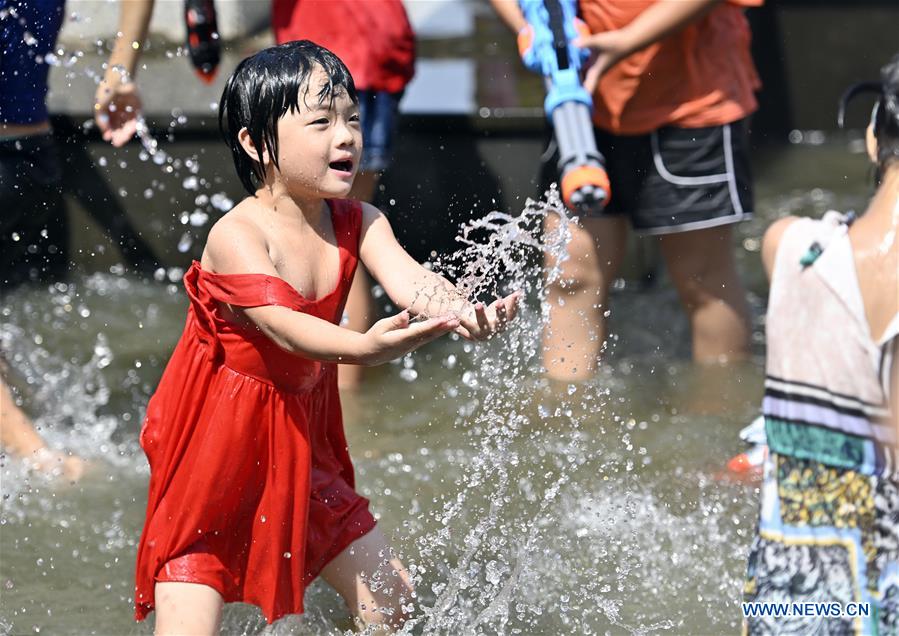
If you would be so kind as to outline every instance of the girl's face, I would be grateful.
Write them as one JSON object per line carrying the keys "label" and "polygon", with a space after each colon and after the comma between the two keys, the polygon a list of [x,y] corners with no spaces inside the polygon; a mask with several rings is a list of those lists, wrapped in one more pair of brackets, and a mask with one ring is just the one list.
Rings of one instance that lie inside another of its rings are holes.
{"label": "girl's face", "polygon": [[274,172],[276,181],[280,181],[291,195],[296,197],[341,198],[349,194],[362,154],[362,136],[359,110],[345,91],[339,91],[329,103],[318,104],[318,91],[328,81],[324,71],[317,67],[310,75],[305,96],[301,95],[299,102],[300,110],[286,113],[278,122],[278,162],[281,169]]}

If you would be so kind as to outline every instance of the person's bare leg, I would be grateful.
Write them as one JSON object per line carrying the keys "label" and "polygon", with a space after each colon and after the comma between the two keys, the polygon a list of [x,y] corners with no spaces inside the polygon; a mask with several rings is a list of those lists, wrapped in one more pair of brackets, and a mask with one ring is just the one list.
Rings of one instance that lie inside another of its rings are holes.
{"label": "person's bare leg", "polygon": [[[543,339],[543,363],[548,377],[561,381],[575,381],[587,379],[594,374],[606,335],[604,314],[607,310],[609,288],[621,265],[626,249],[627,223],[625,218],[616,216],[598,219],[584,219],[582,228],[571,223],[572,238],[568,246],[569,258],[561,265],[561,278],[549,287],[547,299],[550,307],[550,317]],[[550,231],[558,226],[559,218],[551,214],[544,224],[545,231]],[[550,268],[554,264],[548,257],[546,265]]]}
{"label": "person's bare leg", "polygon": [[[364,332],[370,328],[375,314],[373,301],[371,295],[371,280],[363,265],[359,262],[347,299],[345,309],[348,319],[344,326],[355,331]],[[379,180],[379,174],[375,172],[359,172],[348,197],[369,203],[373,198],[375,189]],[[364,367],[357,365],[338,365],[338,382],[341,389],[352,389],[358,387],[361,382],[364,371]]]}
{"label": "person's bare leg", "polygon": [[408,618],[408,612],[404,607],[412,604],[413,588],[407,571],[399,559],[395,557],[380,529],[376,527],[365,535],[354,542],[324,567],[321,576],[340,594],[358,622],[365,627],[378,625],[384,629],[381,633],[390,633],[400,628]]}
{"label": "person's bare leg", "polygon": [[35,429],[33,423],[26,413],[17,405],[11,391],[2,376],[0,376],[0,446],[23,458],[32,469],[51,475],[59,475],[70,481],[77,481],[83,475],[85,468],[84,459],[48,448],[44,440]]}
{"label": "person's bare leg", "polygon": [[220,629],[223,604],[223,599],[217,591],[207,585],[177,582],[158,582],[155,586],[156,612],[154,635],[159,636],[213,636],[218,634]]}
{"label": "person's bare leg", "polygon": [[44,441],[35,430],[29,417],[18,407],[12,394],[4,379],[0,376],[0,445],[18,455],[28,457],[40,449],[45,447]]}
{"label": "person's bare leg", "polygon": [[661,236],[660,247],[670,275],[690,320],[692,331],[694,361],[701,363],[713,363],[744,359],[748,354],[750,329],[749,312],[745,291],[737,271],[733,251],[731,225]]}

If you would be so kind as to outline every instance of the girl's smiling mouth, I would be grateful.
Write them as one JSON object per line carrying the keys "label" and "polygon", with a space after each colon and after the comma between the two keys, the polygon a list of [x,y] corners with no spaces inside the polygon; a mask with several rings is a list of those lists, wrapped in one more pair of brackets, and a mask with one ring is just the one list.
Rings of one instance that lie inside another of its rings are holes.
{"label": "girl's smiling mouth", "polygon": [[330,162],[329,167],[333,170],[350,174],[353,168],[353,161],[350,159],[344,159]]}

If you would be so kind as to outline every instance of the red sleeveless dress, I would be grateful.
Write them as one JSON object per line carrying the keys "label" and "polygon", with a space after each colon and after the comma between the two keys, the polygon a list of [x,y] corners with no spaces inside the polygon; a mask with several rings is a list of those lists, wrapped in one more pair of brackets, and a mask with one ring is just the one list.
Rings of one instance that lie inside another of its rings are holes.
{"label": "red sleeveless dress", "polygon": [[177,581],[206,584],[217,590],[227,602],[245,602],[259,606],[269,623],[289,613],[302,613],[304,589],[330,560],[376,525],[366,499],[355,493],[353,470],[344,435],[335,364],[307,360],[282,350],[262,334],[227,321],[219,313],[218,302],[247,307],[277,305],[339,323],[356,265],[361,222],[361,206],[354,201],[328,201],[340,255],[340,275],[335,290],[316,300],[306,299],[281,278],[260,274],[221,275],[207,272],[195,261],[183,279],[190,301],[185,329],[149,404],[140,439],[151,469],[146,519],[136,561],[135,618],[142,621],[154,607],[155,581]]}

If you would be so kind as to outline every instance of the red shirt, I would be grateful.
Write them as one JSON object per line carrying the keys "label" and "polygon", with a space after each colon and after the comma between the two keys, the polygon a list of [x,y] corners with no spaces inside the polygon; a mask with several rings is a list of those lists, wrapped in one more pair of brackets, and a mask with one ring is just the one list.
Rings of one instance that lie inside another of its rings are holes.
{"label": "red shirt", "polygon": [[335,53],[348,66],[357,89],[394,92],[402,91],[414,75],[415,45],[414,35],[401,0],[273,0],[272,26],[278,43],[303,39],[311,40]]}
{"label": "red shirt", "polygon": [[[693,128],[720,125],[737,121],[756,110],[757,104],[754,93],[761,85],[750,55],[750,32],[742,7],[760,5],[763,0],[729,0],[716,6],[704,17],[662,40],[622,60],[603,76],[594,95],[594,121],[600,128],[618,134],[645,134],[666,125]],[[621,29],[653,4],[653,0],[579,0],[581,16],[593,33]]]}

